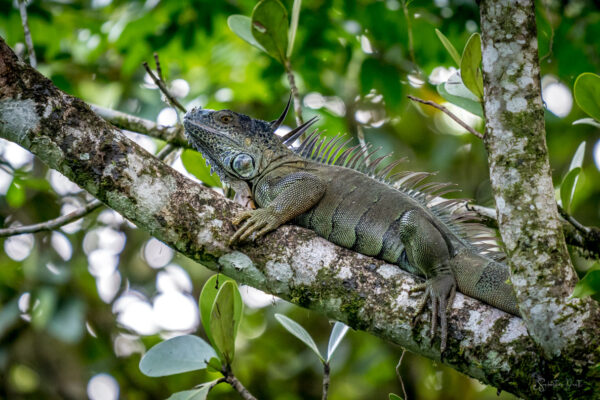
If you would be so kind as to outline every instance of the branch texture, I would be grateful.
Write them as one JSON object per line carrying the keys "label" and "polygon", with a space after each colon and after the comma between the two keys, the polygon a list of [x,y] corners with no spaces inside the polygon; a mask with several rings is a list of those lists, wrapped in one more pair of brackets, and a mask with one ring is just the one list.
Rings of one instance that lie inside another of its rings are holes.
{"label": "branch texture", "polygon": [[600,343],[595,330],[600,322],[600,316],[597,305],[593,300],[570,298],[577,279],[568,254],[555,199],[545,138],[544,111],[541,96],[534,0],[485,0],[481,2],[482,64],[484,83],[484,110],[486,118],[485,144],[487,148],[491,182],[496,202],[500,232],[510,258],[511,276],[524,320],[530,333],[541,346],[547,357],[571,354],[574,370],[585,370],[598,362],[598,355],[591,352],[580,353],[576,349],[585,341],[595,350]]}
{"label": "branch texture", "polygon": [[[417,283],[417,278],[392,265],[339,247],[300,227],[286,226],[252,244],[231,248],[228,243],[234,229],[230,221],[243,208],[210,190],[194,183],[152,156],[90,110],[85,103],[58,90],[50,81],[19,60],[4,42],[0,39],[0,137],[16,142],[36,155],[49,166],[61,172],[106,204],[160,240],[211,269],[218,270],[235,279],[345,323],[354,328],[366,331],[421,355],[439,360],[439,339],[432,340],[429,335],[430,326],[426,318],[417,319],[414,329],[410,324],[419,299],[408,296],[408,290]],[[539,398],[563,392],[566,397],[591,395],[595,383],[588,368],[574,371],[570,360],[560,357],[545,361],[520,319],[458,293],[449,317],[450,332],[444,362],[464,373],[496,387],[524,397]],[[575,377],[586,382],[585,387],[573,388],[565,383]],[[589,348],[589,342],[581,341],[579,348],[592,354],[596,346]],[[540,379],[555,380],[563,384],[539,386]],[[600,335],[600,327],[590,327],[588,333]]]}

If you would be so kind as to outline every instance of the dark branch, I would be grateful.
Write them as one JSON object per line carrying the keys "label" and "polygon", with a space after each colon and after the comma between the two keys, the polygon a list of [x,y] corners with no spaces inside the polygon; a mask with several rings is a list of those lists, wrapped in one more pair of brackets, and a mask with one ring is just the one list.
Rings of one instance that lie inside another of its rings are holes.
{"label": "dark branch", "polygon": [[165,83],[160,76],[163,74],[160,68],[160,64],[158,61],[158,56],[155,52],[154,56],[157,63],[157,72],[159,73],[159,77],[156,76],[153,71],[149,67],[147,62],[143,62],[143,65],[149,75],[153,81],[164,95],[168,103],[173,107],[178,109],[184,113],[187,111],[183,105],[173,96],[171,94],[167,88]]}

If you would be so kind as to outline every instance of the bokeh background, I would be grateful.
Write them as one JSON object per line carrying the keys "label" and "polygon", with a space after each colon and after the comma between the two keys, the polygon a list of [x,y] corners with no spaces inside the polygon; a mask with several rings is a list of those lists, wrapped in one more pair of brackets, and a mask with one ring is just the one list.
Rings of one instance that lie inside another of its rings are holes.
{"label": "bokeh background", "polygon": [[[0,240],[0,399],[160,399],[218,376],[204,371],[163,378],[147,378],[139,372],[138,363],[145,350],[161,340],[182,333],[204,334],[199,326],[197,299],[203,283],[213,272],[177,254],[109,209],[103,208],[55,232],[23,235]],[[434,88],[457,68],[433,31],[440,29],[460,52],[471,34],[479,30],[478,8],[473,0],[413,1],[406,5],[398,0],[372,1],[304,0],[292,61],[303,104],[304,117],[320,116],[317,126],[332,135],[342,131],[354,136],[362,132],[367,141],[410,159],[409,170],[439,171],[436,179],[458,183],[462,195],[488,207],[493,204],[483,143],[436,110],[411,103],[408,94],[444,103]],[[227,17],[233,14],[251,15],[255,0],[34,1],[28,4],[29,21],[40,70],[61,89],[88,102],[140,116],[168,126],[177,123],[177,113],[165,103],[140,64],[158,53],[172,93],[187,107],[228,108],[267,120],[276,119],[288,98],[289,85],[280,63],[238,38],[227,26]],[[600,226],[600,129],[572,122],[585,116],[571,96],[574,80],[581,72],[600,72],[600,1],[536,1],[548,145],[555,184],[559,184],[578,145],[587,141],[583,170],[573,201],[573,216],[586,225]],[[301,323],[324,349],[332,326],[328,319],[248,287],[240,288],[247,307],[238,339],[234,372],[256,397],[282,400],[321,398],[321,365],[313,353],[276,323],[272,314],[282,312]],[[87,195],[56,171],[50,170],[19,146],[0,140],[0,227],[45,221],[83,206]],[[350,331],[332,363],[330,399],[380,399],[402,391],[394,369],[403,350],[365,333]],[[411,399],[497,399],[496,390],[419,356],[407,353],[399,369]],[[16,52],[25,57],[23,31],[16,1],[0,0],[0,34]],[[165,144],[144,136],[126,133],[152,153]],[[216,399],[240,398],[227,385],[218,385],[208,397]],[[452,108],[466,122],[483,132],[482,120],[460,109]],[[580,274],[592,263],[573,253]],[[178,156],[172,162],[176,169],[191,177]],[[295,126],[292,114],[286,119],[287,127]],[[291,0],[281,1],[291,11]],[[414,43],[409,47],[409,29]]]}

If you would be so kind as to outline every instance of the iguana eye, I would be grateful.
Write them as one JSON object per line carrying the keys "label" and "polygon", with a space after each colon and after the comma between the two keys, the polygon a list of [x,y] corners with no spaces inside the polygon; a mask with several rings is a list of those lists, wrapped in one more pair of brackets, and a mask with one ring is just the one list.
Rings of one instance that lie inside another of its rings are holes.
{"label": "iguana eye", "polygon": [[229,115],[224,115],[220,117],[220,121],[224,123],[228,123],[232,121],[232,117]]}
{"label": "iguana eye", "polygon": [[253,158],[249,155],[245,153],[240,153],[232,160],[231,166],[235,172],[239,174],[242,177],[246,178],[251,176],[255,169],[254,162]]}

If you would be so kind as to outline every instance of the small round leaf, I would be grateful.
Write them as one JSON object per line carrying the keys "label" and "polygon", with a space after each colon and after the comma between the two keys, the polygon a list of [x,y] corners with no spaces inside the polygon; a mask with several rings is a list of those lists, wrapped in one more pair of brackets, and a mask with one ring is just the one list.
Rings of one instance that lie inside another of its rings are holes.
{"label": "small round leaf", "polygon": [[600,76],[592,73],[584,73],[579,75],[574,84],[574,96],[576,101],[580,108],[597,121],[600,121]]}
{"label": "small round leaf", "polygon": [[214,349],[207,343],[199,337],[191,335],[183,335],[167,340],[156,345],[149,350],[142,358],[139,365],[141,372],[148,376],[155,377],[171,375],[206,368],[207,361],[216,356]]}

